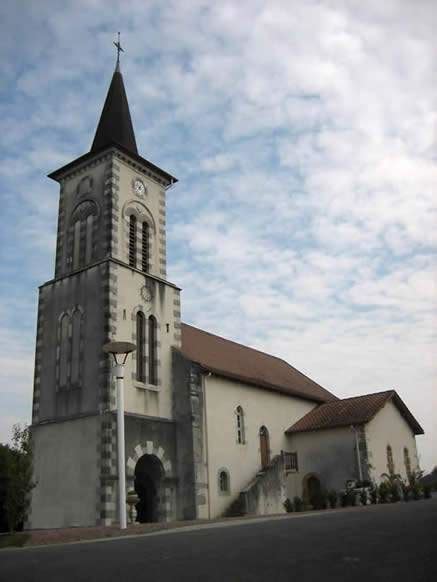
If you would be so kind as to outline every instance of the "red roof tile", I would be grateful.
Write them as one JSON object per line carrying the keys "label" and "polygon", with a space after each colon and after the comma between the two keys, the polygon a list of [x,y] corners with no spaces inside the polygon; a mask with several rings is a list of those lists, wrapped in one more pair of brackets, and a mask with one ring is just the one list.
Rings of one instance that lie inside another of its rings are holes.
{"label": "red roof tile", "polygon": [[182,324],[182,344],[181,351],[186,358],[197,363],[205,369],[218,375],[236,380],[263,388],[289,394],[316,402],[324,402],[337,399],[334,395],[281,359],[249,347],[234,342],[212,334],[186,324]]}
{"label": "red roof tile", "polygon": [[312,410],[290,427],[286,432],[287,434],[320,430],[353,425],[363,424],[371,420],[384,405],[391,399],[405,419],[410,425],[415,434],[423,434],[424,431],[394,389],[387,391],[349,398],[341,399],[331,402],[324,403]]}

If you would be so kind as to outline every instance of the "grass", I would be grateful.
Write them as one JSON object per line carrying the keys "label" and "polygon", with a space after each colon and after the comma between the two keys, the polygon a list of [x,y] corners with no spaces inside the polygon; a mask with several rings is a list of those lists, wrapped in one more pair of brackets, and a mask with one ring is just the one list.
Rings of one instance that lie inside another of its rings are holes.
{"label": "grass", "polygon": [[0,548],[15,547],[23,547],[29,539],[31,537],[30,534],[24,533],[14,533],[10,534],[6,534],[0,535]]}

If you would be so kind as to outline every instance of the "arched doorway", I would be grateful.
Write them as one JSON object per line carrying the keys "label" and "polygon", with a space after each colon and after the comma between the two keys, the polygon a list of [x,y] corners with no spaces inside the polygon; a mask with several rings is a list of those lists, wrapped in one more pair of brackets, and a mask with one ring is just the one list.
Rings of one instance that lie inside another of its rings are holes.
{"label": "arched doorway", "polygon": [[303,480],[303,497],[305,505],[310,506],[317,509],[320,504],[321,498],[321,485],[319,477],[315,473],[310,473],[305,476]]}
{"label": "arched doorway", "polygon": [[138,461],[135,467],[135,475],[134,488],[139,497],[139,501],[136,506],[137,514],[137,521],[141,523],[154,522],[159,521],[160,517],[159,507],[162,494],[161,489],[162,479],[164,475],[164,469],[160,460],[154,455],[144,454]]}
{"label": "arched doorway", "polygon": [[269,434],[268,429],[264,426],[262,426],[259,432],[260,444],[261,466],[263,470],[269,465],[270,461],[270,451]]}

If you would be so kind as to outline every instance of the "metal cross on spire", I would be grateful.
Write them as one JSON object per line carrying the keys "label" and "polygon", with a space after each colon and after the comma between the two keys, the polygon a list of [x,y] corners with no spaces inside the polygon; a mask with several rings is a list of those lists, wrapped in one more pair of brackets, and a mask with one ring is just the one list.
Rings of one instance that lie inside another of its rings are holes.
{"label": "metal cross on spire", "polygon": [[113,41],[113,44],[116,46],[117,50],[117,55],[116,68],[117,72],[119,70],[120,58],[120,52],[124,52],[124,50],[121,46],[120,41],[120,32],[118,32],[118,40],[117,42]]}

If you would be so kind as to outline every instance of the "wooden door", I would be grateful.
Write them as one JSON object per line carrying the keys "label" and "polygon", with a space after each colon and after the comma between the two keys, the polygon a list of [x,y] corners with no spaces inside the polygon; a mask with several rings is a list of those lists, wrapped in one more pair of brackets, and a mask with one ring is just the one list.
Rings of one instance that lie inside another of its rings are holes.
{"label": "wooden door", "polygon": [[270,460],[269,433],[266,427],[262,426],[259,433],[260,439],[260,448],[261,462],[261,466],[264,470],[269,464]]}

